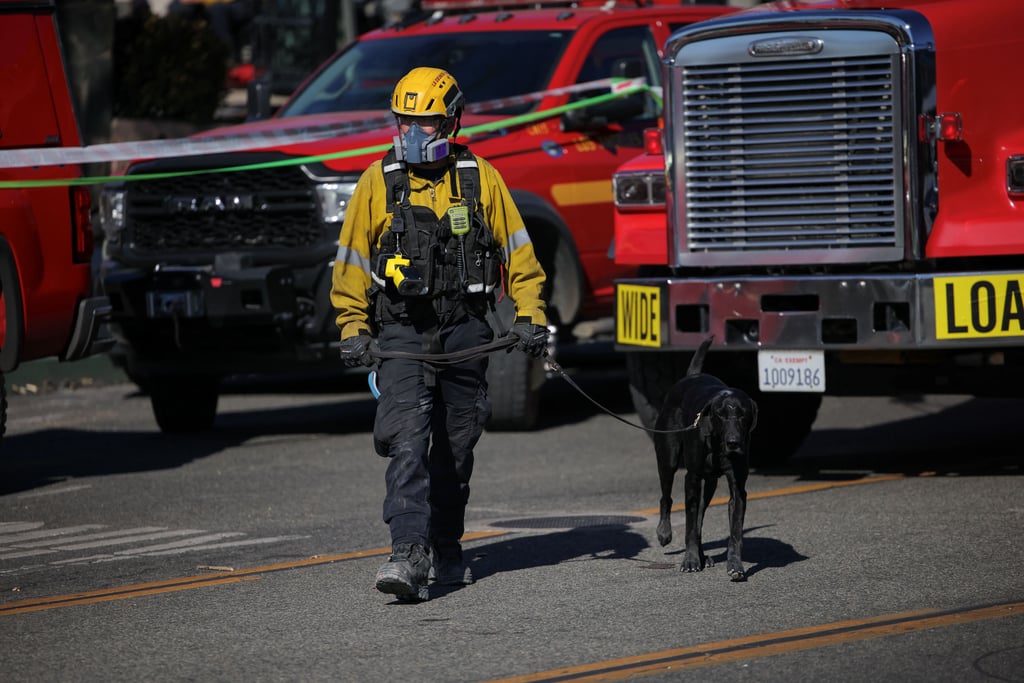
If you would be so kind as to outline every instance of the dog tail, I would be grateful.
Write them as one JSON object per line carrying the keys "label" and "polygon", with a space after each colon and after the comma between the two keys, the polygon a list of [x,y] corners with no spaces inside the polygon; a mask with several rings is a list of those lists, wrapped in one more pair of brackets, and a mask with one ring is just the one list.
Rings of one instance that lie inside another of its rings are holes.
{"label": "dog tail", "polygon": [[694,354],[692,358],[686,374],[688,376],[699,374],[702,372],[703,365],[706,354],[714,339],[714,334],[704,340]]}

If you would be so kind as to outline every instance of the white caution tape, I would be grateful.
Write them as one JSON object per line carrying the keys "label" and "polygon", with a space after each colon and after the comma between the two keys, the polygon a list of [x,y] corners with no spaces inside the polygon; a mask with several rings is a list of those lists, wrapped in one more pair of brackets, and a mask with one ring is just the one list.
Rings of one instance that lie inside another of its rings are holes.
{"label": "white caution tape", "polygon": [[125,160],[149,159],[222,153],[290,145],[383,128],[392,124],[394,118],[389,115],[358,122],[350,122],[333,125],[291,127],[233,135],[216,135],[165,140],[134,141],[78,147],[56,148],[36,148],[0,151],[0,167],[20,167],[98,163]]}
{"label": "white caution tape", "polygon": [[[393,116],[389,113],[363,121],[315,126],[298,125],[232,135],[213,135],[175,139],[134,141],[93,145],[83,147],[35,148],[0,151],[0,168],[71,165],[213,154],[263,149],[304,143],[361,132],[386,128],[393,125]],[[645,79],[626,80],[609,78],[570,86],[468,105],[466,111],[470,113],[482,113],[541,99],[545,97],[609,87],[614,92],[645,86]]]}

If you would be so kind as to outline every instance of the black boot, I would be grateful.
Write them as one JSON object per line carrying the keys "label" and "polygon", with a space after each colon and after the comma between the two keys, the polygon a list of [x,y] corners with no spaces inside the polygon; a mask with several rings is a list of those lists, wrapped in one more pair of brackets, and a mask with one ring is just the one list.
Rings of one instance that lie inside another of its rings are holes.
{"label": "black boot", "polygon": [[465,564],[460,543],[456,541],[436,541],[433,551],[433,560],[432,573],[437,583],[444,585],[469,585],[473,583],[474,579],[470,568]]}
{"label": "black boot", "polygon": [[394,547],[388,562],[381,566],[376,575],[375,584],[377,590],[383,593],[392,594],[402,601],[425,601],[429,598],[427,586],[428,576],[431,565],[431,560],[424,546],[417,544],[399,544]]}

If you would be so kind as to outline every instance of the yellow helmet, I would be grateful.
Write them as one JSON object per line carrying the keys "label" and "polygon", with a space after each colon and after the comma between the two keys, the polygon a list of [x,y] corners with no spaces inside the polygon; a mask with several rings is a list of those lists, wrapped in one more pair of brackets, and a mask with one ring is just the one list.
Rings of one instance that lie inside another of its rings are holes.
{"label": "yellow helmet", "polygon": [[447,119],[455,120],[461,115],[464,99],[457,83],[453,76],[442,69],[430,67],[417,67],[408,72],[396,85],[392,100],[392,110],[396,115],[419,116],[443,116]]}
{"label": "yellow helmet", "polygon": [[[464,99],[456,81],[452,75],[442,69],[430,67],[418,67],[407,73],[396,85],[392,99],[392,110],[399,122],[399,135],[395,136],[395,148],[399,158],[411,164],[433,163],[447,157],[449,150],[448,139],[457,135],[460,125]],[[413,122],[403,134],[401,122],[403,117],[435,117],[444,119],[440,125],[433,123],[435,130],[429,135]]]}

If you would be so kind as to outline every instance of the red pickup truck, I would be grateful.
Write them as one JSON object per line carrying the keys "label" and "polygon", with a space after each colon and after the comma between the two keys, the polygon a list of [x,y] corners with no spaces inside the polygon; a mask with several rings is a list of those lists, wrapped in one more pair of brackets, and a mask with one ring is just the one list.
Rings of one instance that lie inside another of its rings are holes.
{"label": "red pickup truck", "polygon": [[[585,0],[577,3],[467,0],[425,0],[421,6],[431,14],[401,25],[366,33],[325,62],[272,118],[206,134],[253,139],[253,147],[236,152],[139,160],[128,168],[124,183],[107,188],[107,206],[117,209],[106,218],[102,282],[112,304],[112,329],[120,344],[128,373],[148,390],[157,422],[166,433],[210,428],[215,419],[220,379],[229,375],[338,368],[338,332],[329,298],[331,269],[345,207],[360,173],[390,145],[396,129],[387,105],[396,81],[412,67],[427,64],[448,69],[468,97],[462,132],[475,153],[492,162],[508,183],[549,279],[548,310],[556,341],[552,353],[593,338],[602,323],[610,340],[614,278],[635,274],[635,268],[615,266],[609,255],[613,231],[612,172],[641,149],[642,130],[656,123],[662,107],[652,91],[597,101],[602,94],[611,98],[609,78],[637,78],[660,90],[660,51],[672,30],[735,10],[726,6],[686,5],[666,0],[646,3]],[[488,429],[528,429],[535,425],[545,366],[521,354],[493,354],[489,371],[493,415]],[[285,138],[289,128],[335,132],[296,142]]]}
{"label": "red pickup truck", "polygon": [[[90,218],[91,202],[89,188],[44,182],[81,176],[80,168],[69,166],[5,167],[0,165],[0,238],[0,436],[5,431],[7,402],[2,374],[11,372],[22,362],[54,356],[65,362],[102,351],[110,345],[100,339],[104,318],[110,312],[106,297],[91,297],[93,237]],[[0,153],[6,150],[81,146],[81,138],[67,80],[56,24],[54,0],[44,1],[0,0],[0,42],[4,47],[4,59],[0,61],[0,80],[8,85],[0,105]]]}

